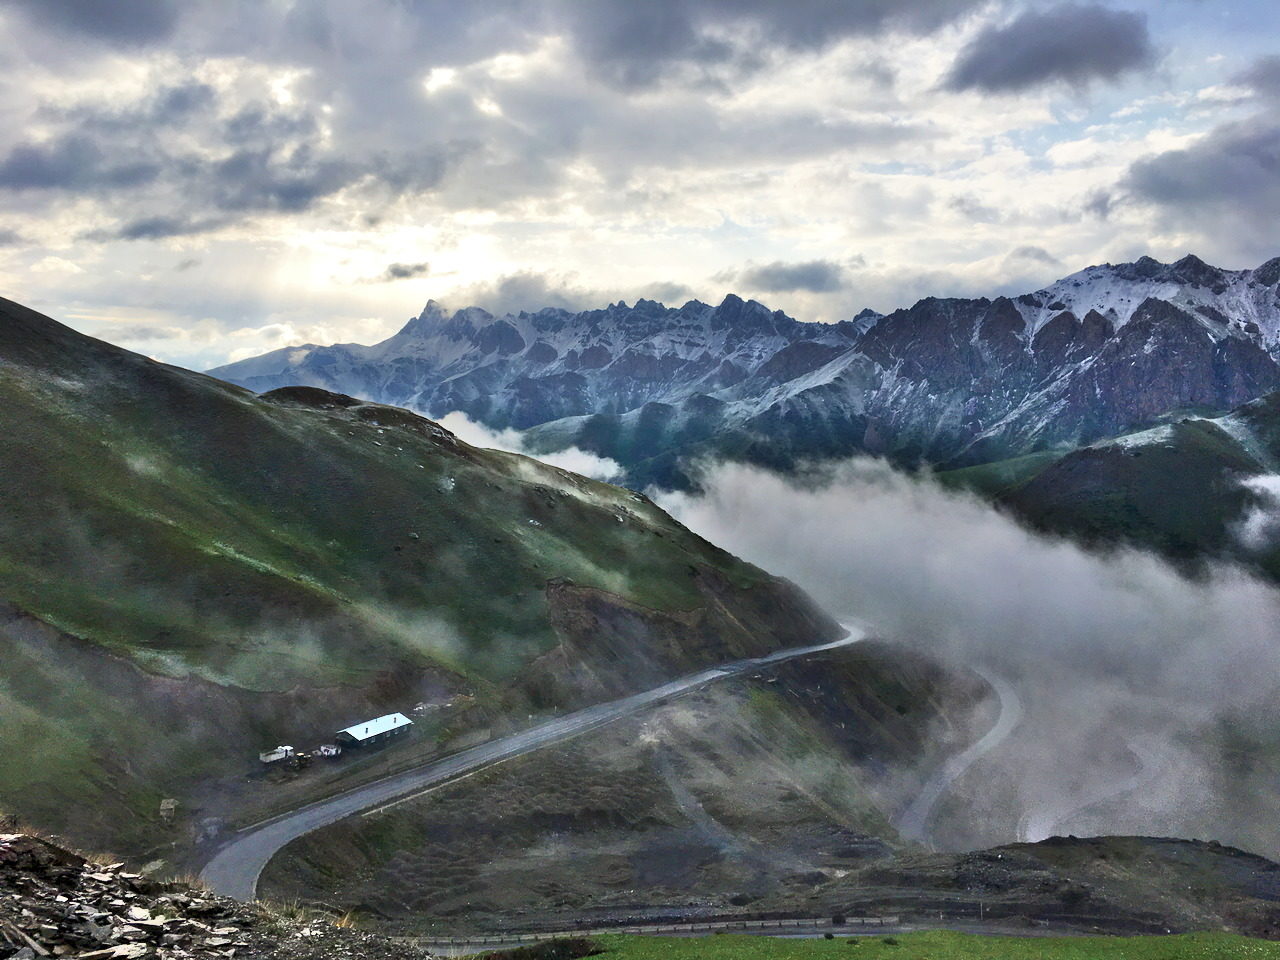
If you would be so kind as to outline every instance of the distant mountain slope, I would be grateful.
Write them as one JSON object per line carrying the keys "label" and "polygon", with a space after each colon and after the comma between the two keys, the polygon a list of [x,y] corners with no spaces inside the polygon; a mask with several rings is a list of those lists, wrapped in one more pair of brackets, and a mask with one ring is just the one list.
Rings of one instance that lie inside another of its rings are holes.
{"label": "distant mountain slope", "polygon": [[1255,564],[1273,577],[1280,578],[1280,535],[1280,503],[1264,479],[1280,471],[1280,393],[1272,393],[1218,418],[1190,418],[1072,450],[957,470],[940,475],[945,482],[971,487],[1003,503],[1035,527],[1097,543],[1126,543],[1151,548],[1177,560],[1229,558]]}
{"label": "distant mountain slope", "polygon": [[1133,263],[1089,267],[1042,290],[1011,299],[928,299],[883,317],[870,311],[836,325],[802,323],[731,295],[716,308],[694,301],[674,310],[648,300],[575,315],[555,309],[498,318],[473,307],[448,316],[434,303],[394,337],[375,346],[295,347],[216,369],[215,374],[259,391],[301,382],[410,406],[436,416],[458,409],[492,426],[536,427],[530,441],[543,451],[575,445],[622,461],[633,483],[687,483],[687,463],[699,455],[732,456],[786,469],[800,459],[872,452],[902,463],[973,464],[1058,447],[1069,448],[1190,413],[1220,412],[1280,387],[1280,257],[1252,271],[1222,271],[1190,256],[1169,265],[1145,257]]}
{"label": "distant mountain slope", "polygon": [[440,426],[407,412],[305,387],[262,396],[89,339],[17,304],[0,300],[0,476],[4,476],[0,541],[0,805],[45,825],[129,849],[156,837],[158,800],[175,796],[192,816],[222,777],[237,783],[257,751],[282,742],[310,747],[355,720],[463,691],[475,696],[474,725],[643,687],[694,666],[839,635],[841,630],[799,591],[698,538],[643,497],[514,455],[470,448]]}
{"label": "distant mountain slope", "polygon": [[[676,310],[648,300],[574,314],[556,308],[498,318],[474,306],[449,315],[433,300],[395,336],[371,347],[350,344],[288,348],[211,370],[211,375],[261,391],[297,384],[317,386],[441,415],[458,409],[492,426],[524,428],[563,417],[601,412],[624,412],[650,401],[678,399],[735,385],[756,372],[779,380],[846,350],[859,325],[806,325],[756,303],[731,296],[716,308],[693,300]],[[791,364],[778,353],[798,341],[812,345],[791,351]]]}

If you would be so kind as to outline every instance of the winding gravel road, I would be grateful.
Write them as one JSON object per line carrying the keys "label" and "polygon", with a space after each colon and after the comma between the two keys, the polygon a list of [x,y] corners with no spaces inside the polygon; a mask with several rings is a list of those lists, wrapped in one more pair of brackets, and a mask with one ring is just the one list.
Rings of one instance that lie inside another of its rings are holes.
{"label": "winding gravel road", "polygon": [[741,674],[773,664],[851,645],[864,638],[862,631],[845,626],[851,633],[843,639],[823,644],[782,650],[763,657],[740,660],[680,678],[651,690],[606,703],[594,705],[525,730],[315,802],[244,830],[216,853],[200,874],[201,880],[215,892],[243,901],[254,900],[259,876],[271,858],[289,842],[352,815],[400,801],[426,789],[480,769],[593,730],[726,677]]}
{"label": "winding gravel road", "polygon": [[1060,801],[1060,806],[1028,812],[1020,821],[1018,840],[1026,842],[1037,842],[1061,832],[1070,821],[1091,808],[1136,791],[1154,782],[1169,771],[1170,762],[1157,739],[1140,739],[1128,742],[1128,747],[1136,762],[1136,770],[1132,775],[1118,781],[1093,785],[1077,794]]}
{"label": "winding gravel road", "polygon": [[982,667],[972,667],[995,691],[999,701],[1000,713],[990,730],[978,741],[963,751],[949,758],[926,782],[911,804],[900,816],[895,824],[898,831],[904,838],[928,844],[928,828],[938,802],[951,785],[981,759],[1005,741],[1022,719],[1023,709],[1021,701],[1010,683],[1003,678]]}

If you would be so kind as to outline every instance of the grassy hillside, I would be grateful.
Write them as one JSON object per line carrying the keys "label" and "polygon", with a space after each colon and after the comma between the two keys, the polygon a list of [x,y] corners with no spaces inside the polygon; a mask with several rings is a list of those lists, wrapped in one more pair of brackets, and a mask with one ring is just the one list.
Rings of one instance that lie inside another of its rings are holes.
{"label": "grassy hillside", "polygon": [[1225,556],[1254,566],[1271,577],[1280,577],[1280,550],[1273,546],[1248,546],[1240,541],[1238,527],[1250,509],[1260,504],[1259,494],[1241,481],[1275,471],[1280,461],[1280,394],[1271,394],[1218,419],[1186,418],[1168,425],[1077,450],[1049,452],[938,474],[944,484],[971,489],[1004,505],[1035,527],[1095,544],[1125,543],[1158,551],[1171,559],[1193,564]]}
{"label": "grassy hillside", "polygon": [[542,707],[575,704],[721,659],[835,637],[840,630],[798,591],[691,534],[642,497],[510,454],[471,448],[432,422],[399,410],[309,389],[286,389],[264,397],[94,341],[16,304],[0,300],[0,473],[5,479],[0,534],[0,805],[93,842],[139,846],[163,837],[153,812],[162,796],[178,796],[189,824],[212,781],[243,774],[256,751],[283,741],[303,746],[374,712],[465,691],[476,697],[488,719]]}
{"label": "grassy hillside", "polygon": [[938,931],[887,936],[794,940],[738,935],[686,938],[607,936],[599,938],[604,958],[626,960],[807,960],[854,956],[879,960],[1238,960],[1280,957],[1280,944],[1226,934],[1198,934],[1164,937],[1041,937],[985,936]]}

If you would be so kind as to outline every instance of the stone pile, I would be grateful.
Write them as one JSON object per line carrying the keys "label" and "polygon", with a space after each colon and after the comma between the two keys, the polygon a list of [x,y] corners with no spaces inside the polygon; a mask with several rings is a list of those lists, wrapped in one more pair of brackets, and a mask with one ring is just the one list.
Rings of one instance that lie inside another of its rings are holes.
{"label": "stone pile", "polygon": [[185,884],[159,882],[128,871],[119,863],[98,864],[43,839],[23,834],[0,834],[0,960],[40,960],[65,957],[86,960],[237,960],[244,958],[275,958],[293,960],[421,960],[430,956],[423,950],[333,924],[329,919],[290,920],[267,909],[212,896]]}

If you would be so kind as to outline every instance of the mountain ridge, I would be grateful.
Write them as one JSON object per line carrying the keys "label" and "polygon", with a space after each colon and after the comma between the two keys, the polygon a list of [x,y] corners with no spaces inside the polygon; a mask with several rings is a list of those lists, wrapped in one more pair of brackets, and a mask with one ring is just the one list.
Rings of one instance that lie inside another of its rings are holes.
{"label": "mountain ridge", "polygon": [[1251,270],[1225,271],[1189,255],[1169,265],[1144,256],[1135,262],[1090,266],[1034,292],[1014,297],[928,298],[885,315],[866,310],[840,323],[808,323],[731,294],[715,307],[694,299],[677,308],[644,299],[576,313],[558,308],[496,316],[474,306],[450,314],[435,300],[393,336],[376,345],[286,348],[209,372],[257,391],[301,382],[440,415],[457,410],[491,427],[529,429],[532,449],[547,452],[573,445],[622,462],[632,483],[680,486],[690,482],[688,463],[700,456],[736,457],[786,469],[803,460],[871,452],[903,464],[970,465],[1124,433],[1187,412],[1222,412],[1280,386],[1280,257]]}

